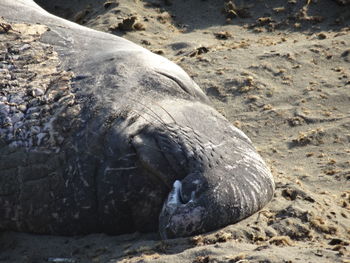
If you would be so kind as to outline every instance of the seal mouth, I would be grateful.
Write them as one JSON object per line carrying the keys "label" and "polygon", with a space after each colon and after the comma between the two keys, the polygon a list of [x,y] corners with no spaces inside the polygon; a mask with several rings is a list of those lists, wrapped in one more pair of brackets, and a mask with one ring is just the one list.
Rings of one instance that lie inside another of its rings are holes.
{"label": "seal mouth", "polygon": [[181,205],[186,204],[190,202],[193,202],[195,195],[195,191],[192,191],[191,194],[191,198],[188,200],[185,199],[182,193],[182,185],[181,181],[177,180],[176,180],[173,185],[173,187],[165,203],[165,206],[168,207],[176,207]]}
{"label": "seal mouth", "polygon": [[188,195],[184,197],[184,192],[188,192],[183,188],[187,182],[182,183],[178,180],[176,180],[173,185],[172,189],[164,203],[162,210],[159,217],[159,233],[162,239],[175,238],[181,236],[187,236],[204,231],[203,226],[205,222],[205,206],[200,201],[201,197],[197,198],[198,192],[195,190],[190,190]]}
{"label": "seal mouth", "polygon": [[[177,234],[172,231],[173,226],[171,225],[174,220],[173,216],[177,214],[176,211],[180,208],[186,209],[186,207],[194,203],[195,191],[191,191],[191,198],[189,199],[183,196],[182,185],[181,181],[177,180],[173,183],[173,187],[166,200],[164,203],[159,219],[159,233],[162,239],[167,239],[172,238]],[[177,224],[180,225],[187,224],[184,221],[185,218],[181,219],[179,216]],[[194,218],[189,213],[188,216]],[[185,229],[188,231],[190,229]]]}

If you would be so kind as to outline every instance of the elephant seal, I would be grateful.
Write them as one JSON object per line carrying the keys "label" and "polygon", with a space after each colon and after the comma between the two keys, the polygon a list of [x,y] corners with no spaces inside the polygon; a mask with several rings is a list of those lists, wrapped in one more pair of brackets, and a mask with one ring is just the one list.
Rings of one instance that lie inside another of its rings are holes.
{"label": "elephant seal", "polygon": [[161,238],[173,238],[198,234],[214,230],[236,222],[255,213],[271,200],[274,190],[274,181],[268,168],[253,146],[249,138],[211,107],[208,98],[186,73],[172,62],[122,38],[83,27],[50,14],[30,0],[2,0],[0,4],[1,57],[0,124],[0,229],[46,234],[73,235],[100,232],[118,234],[136,231],[146,232],[159,230]]}

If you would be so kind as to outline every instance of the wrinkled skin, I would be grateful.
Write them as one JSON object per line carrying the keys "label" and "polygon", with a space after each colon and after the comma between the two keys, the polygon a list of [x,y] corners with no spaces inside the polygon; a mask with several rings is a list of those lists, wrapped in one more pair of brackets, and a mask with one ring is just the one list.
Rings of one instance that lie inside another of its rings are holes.
{"label": "wrinkled skin", "polygon": [[[0,15],[12,23],[44,23],[50,30],[41,35],[40,42],[52,46],[60,61],[60,69],[75,73],[72,80],[73,92],[82,111],[72,119],[79,119],[79,125],[73,126],[54,152],[49,144],[38,147],[10,147],[6,140],[0,141],[0,229],[50,234],[71,235],[98,232],[117,234],[139,231],[159,231],[162,238],[172,238],[203,233],[234,223],[256,212],[269,202],[274,193],[274,183],[269,170],[244,133],[233,126],[215,110],[211,106],[206,96],[182,69],[166,59],[150,52],[124,39],[80,26],[49,14],[30,0],[2,0],[0,4]],[[17,162],[14,169],[10,163]],[[64,117],[69,119],[69,111]]]}

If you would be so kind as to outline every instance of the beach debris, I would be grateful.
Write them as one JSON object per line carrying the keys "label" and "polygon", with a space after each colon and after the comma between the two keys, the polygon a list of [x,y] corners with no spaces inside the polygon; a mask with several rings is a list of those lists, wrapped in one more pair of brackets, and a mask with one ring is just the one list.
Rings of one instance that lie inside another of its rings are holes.
{"label": "beach debris", "polygon": [[67,258],[51,257],[46,261],[56,263],[74,263],[78,262],[76,260],[72,258]]}
{"label": "beach debris", "polygon": [[294,245],[294,243],[289,236],[275,236],[277,237],[273,237],[268,241],[270,245],[271,244],[278,246],[290,246]]}
{"label": "beach debris", "polygon": [[345,61],[350,62],[350,49],[346,49],[343,53],[342,51],[341,57],[344,58]]}
{"label": "beach debris", "polygon": [[191,262],[195,263],[208,263],[210,262],[210,258],[207,254],[207,256],[198,256],[194,259],[195,260]]}
{"label": "beach debris", "polygon": [[82,24],[84,23],[84,18],[90,13],[91,13],[92,10],[91,5],[89,5],[85,7],[86,8],[76,13],[73,19],[73,21],[77,23]]}
{"label": "beach debris", "polygon": [[286,8],[284,7],[277,7],[273,8],[273,11],[277,13],[281,13],[286,11]]}
{"label": "beach debris", "polygon": [[103,5],[105,9],[111,8],[119,6],[119,3],[115,1],[111,0],[107,0]]}
{"label": "beach debris", "polygon": [[260,25],[266,25],[271,23],[275,21],[270,17],[261,17],[257,19],[257,23]]}
{"label": "beach debris", "polygon": [[335,2],[336,2],[340,5],[349,5],[350,4],[350,0],[335,0]]}
{"label": "beach debris", "polygon": [[245,253],[241,253],[231,256],[226,256],[225,259],[229,261],[226,262],[233,263],[245,263],[243,262],[247,263],[250,261],[246,260],[247,254]]}
{"label": "beach debris", "polygon": [[167,12],[162,12],[161,14],[157,16],[157,20],[162,24],[171,23],[172,21],[172,16]]}
{"label": "beach debris", "polygon": [[141,40],[141,44],[143,45],[150,46],[151,44],[152,43],[148,40],[146,39],[142,39],[144,40]]}
{"label": "beach debris", "polygon": [[134,25],[137,19],[137,17],[136,16],[132,16],[127,18],[126,18],[122,20],[122,22],[118,24],[118,29],[124,31],[130,31],[134,29]]}
{"label": "beach debris", "polygon": [[310,221],[310,226],[316,230],[318,232],[320,232],[333,235],[337,233],[338,229],[337,227],[331,224],[326,220],[325,219],[318,216],[314,216]]}
{"label": "beach debris", "polygon": [[298,137],[292,140],[293,147],[294,146],[304,146],[310,144],[315,145],[319,145],[324,143],[324,140],[323,140],[326,134],[323,129],[319,128],[311,130],[304,132],[299,132]]}
{"label": "beach debris", "polygon": [[327,35],[326,34],[321,32],[322,33],[320,33],[317,35],[318,39],[323,40],[327,38]]}
{"label": "beach debris", "polygon": [[209,48],[204,46],[201,46],[197,48],[193,51],[189,53],[190,58],[191,57],[194,57],[199,55],[204,54],[208,52],[209,52]]}
{"label": "beach debris", "polygon": [[236,5],[234,1],[229,1],[224,4],[224,13],[225,13],[227,18],[230,19],[237,18],[235,17],[242,18],[247,18],[251,17],[249,10],[248,11],[249,7],[248,6],[240,5],[241,6]]}
{"label": "beach debris", "polygon": [[164,50],[160,49],[156,49],[158,50],[152,50],[153,53],[160,55],[164,55],[165,54]]}
{"label": "beach debris", "polygon": [[222,31],[214,33],[215,37],[220,40],[226,40],[232,37],[232,34],[230,32],[226,31]]}
{"label": "beach debris", "polygon": [[122,22],[121,22],[108,28],[112,31],[118,30],[123,31],[131,31],[135,30],[139,31],[147,29],[143,23],[137,22],[138,17],[133,15],[123,19]]}
{"label": "beach debris", "polygon": [[0,33],[7,33],[8,31],[12,29],[11,25],[7,23],[2,19],[0,17]]}

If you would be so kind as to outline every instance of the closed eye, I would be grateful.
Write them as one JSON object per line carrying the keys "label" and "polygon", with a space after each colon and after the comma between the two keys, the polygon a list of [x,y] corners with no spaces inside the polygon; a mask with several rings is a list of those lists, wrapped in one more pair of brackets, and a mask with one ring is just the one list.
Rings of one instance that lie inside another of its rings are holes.
{"label": "closed eye", "polygon": [[189,90],[180,80],[173,76],[169,74],[162,72],[157,71],[157,73],[166,77],[170,79],[176,83],[182,90],[191,95],[195,95],[193,94],[189,91]]}

